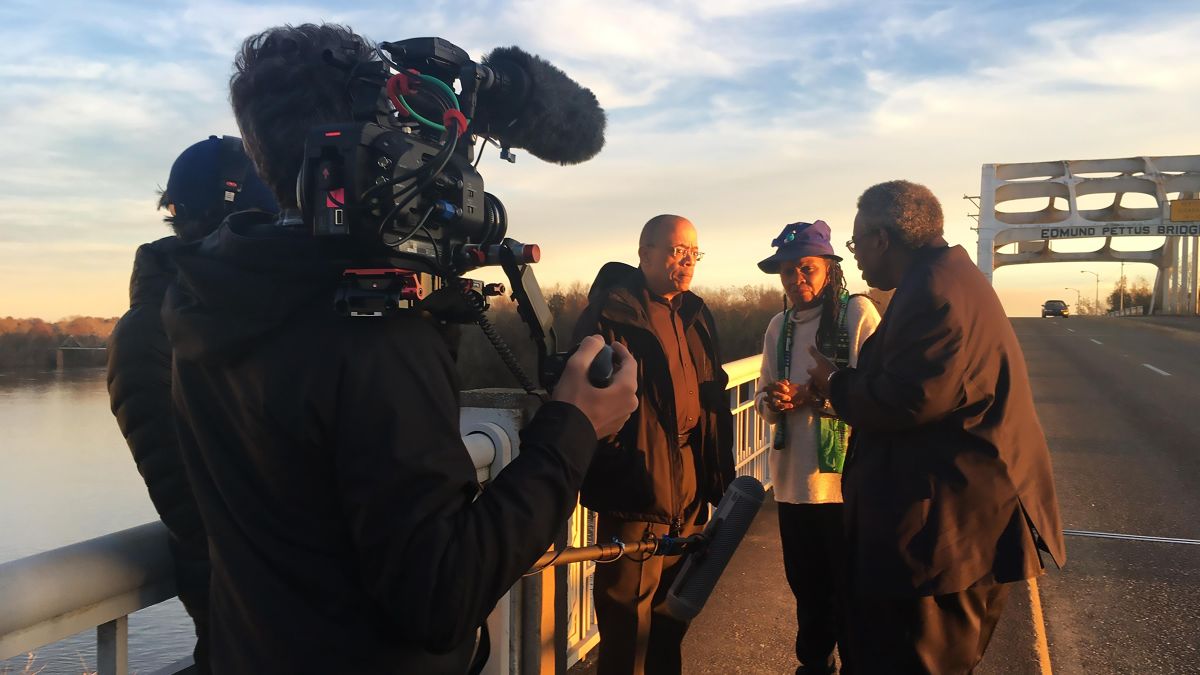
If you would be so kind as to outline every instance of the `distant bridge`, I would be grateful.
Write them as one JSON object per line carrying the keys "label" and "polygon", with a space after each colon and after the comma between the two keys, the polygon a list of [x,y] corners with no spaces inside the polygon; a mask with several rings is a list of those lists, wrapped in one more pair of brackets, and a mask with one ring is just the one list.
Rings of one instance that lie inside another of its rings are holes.
{"label": "distant bridge", "polygon": [[107,352],[106,347],[83,347],[72,337],[68,337],[55,351],[55,366],[58,371],[66,368],[83,367],[98,367],[107,365]]}

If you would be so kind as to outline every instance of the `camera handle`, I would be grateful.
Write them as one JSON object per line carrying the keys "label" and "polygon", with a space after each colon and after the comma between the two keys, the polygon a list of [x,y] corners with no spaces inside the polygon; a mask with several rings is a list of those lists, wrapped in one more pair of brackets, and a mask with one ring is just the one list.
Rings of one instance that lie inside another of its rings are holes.
{"label": "camera handle", "polygon": [[[520,243],[506,238],[500,245],[499,258],[501,266],[510,282],[513,298],[517,304],[518,314],[530,329],[531,336],[538,349],[538,380],[547,391],[551,391],[559,379],[567,361],[575,351],[561,352],[558,348],[558,339],[553,323],[553,318],[530,264],[520,264],[518,260]],[[605,345],[589,365],[588,378],[593,387],[606,388],[611,383],[613,374],[613,354],[611,346]]]}

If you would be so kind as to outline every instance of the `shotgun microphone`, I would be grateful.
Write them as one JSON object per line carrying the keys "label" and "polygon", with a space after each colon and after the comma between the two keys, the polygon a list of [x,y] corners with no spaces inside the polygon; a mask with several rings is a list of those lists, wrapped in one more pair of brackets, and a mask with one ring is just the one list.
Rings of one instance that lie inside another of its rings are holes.
{"label": "shotgun microphone", "polygon": [[[536,574],[549,567],[594,560],[612,562],[626,555],[688,556],[679,576],[670,590],[676,597],[668,596],[667,602],[682,608],[671,614],[689,620],[698,613],[755,517],[764,500],[765,492],[761,483],[753,477],[743,476],[734,480],[720,501],[710,523],[702,533],[684,537],[656,537],[628,543],[615,540],[582,547],[570,547],[545,552],[526,575]],[[688,574],[695,577],[695,581],[683,581]],[[675,593],[685,583],[680,593]]]}
{"label": "shotgun microphone", "polygon": [[683,563],[683,567],[669,590],[664,603],[667,614],[681,621],[690,621],[700,612],[759,510],[765,498],[765,490],[758,480],[750,476],[741,476],[732,481],[719,503],[713,518],[704,531],[708,544],[705,548],[692,552]]}
{"label": "shotgun microphone", "polygon": [[494,49],[482,62],[489,76],[480,93],[480,104],[472,126],[495,138],[503,145],[525,149],[539,159],[564,165],[581,163],[595,156],[603,148],[606,116],[592,91],[578,84],[559,69],[543,59],[514,46]]}

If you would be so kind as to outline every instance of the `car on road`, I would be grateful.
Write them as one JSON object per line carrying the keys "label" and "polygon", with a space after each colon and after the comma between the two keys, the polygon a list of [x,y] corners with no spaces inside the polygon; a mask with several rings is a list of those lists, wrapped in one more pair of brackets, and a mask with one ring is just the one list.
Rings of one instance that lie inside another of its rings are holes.
{"label": "car on road", "polygon": [[1047,300],[1042,306],[1041,318],[1056,316],[1065,318],[1069,316],[1069,309],[1066,303],[1061,300]]}

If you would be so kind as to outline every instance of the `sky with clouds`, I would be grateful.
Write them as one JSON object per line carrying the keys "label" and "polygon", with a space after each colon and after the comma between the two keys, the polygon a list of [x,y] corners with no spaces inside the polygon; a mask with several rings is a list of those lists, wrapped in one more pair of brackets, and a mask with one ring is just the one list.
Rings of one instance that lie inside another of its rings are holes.
{"label": "sky with clouds", "polygon": [[[232,57],[244,37],[272,25],[322,21],[342,23],[377,41],[437,34],[480,58],[494,46],[515,44],[542,56],[594,91],[609,115],[606,148],[596,159],[573,168],[548,165],[521,153],[516,165],[486,153],[479,171],[509,209],[510,235],[542,246],[537,272],[544,285],[589,281],[605,260],[636,261],[636,237],[644,220],[658,213],[678,213],[695,221],[706,256],[695,276],[699,287],[775,283],[754,267],[784,223],[822,218],[833,226],[835,243],[849,238],[856,196],[873,183],[900,177],[929,185],[944,204],[948,239],[975,253],[974,208],[963,196],[979,194],[982,163],[1200,154],[1200,88],[1193,83],[1200,57],[1200,2],[992,2],[764,0],[357,2],[55,2],[6,1],[0,8],[0,226],[0,316],[120,315],[127,306],[127,283],[136,246],[168,234],[155,201],[178,152],[210,134],[237,134],[226,96]],[[1011,315],[1035,315],[1042,301],[1094,283],[1075,263],[1012,266],[996,272],[996,286]],[[1088,264],[1108,287],[1117,279],[1117,264]],[[1154,279],[1152,266],[1132,266],[1127,273]],[[1124,240],[1125,248],[1151,247],[1155,241]]]}

